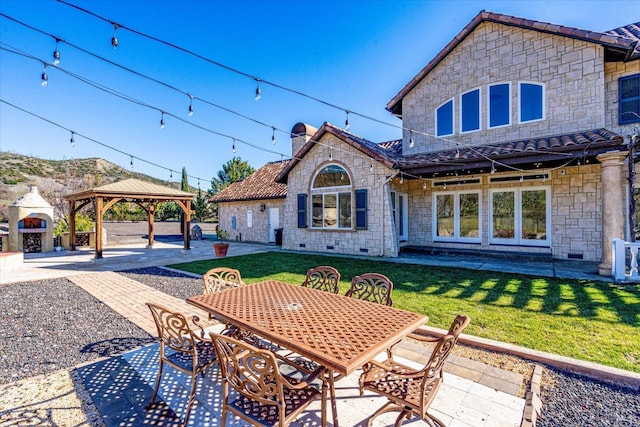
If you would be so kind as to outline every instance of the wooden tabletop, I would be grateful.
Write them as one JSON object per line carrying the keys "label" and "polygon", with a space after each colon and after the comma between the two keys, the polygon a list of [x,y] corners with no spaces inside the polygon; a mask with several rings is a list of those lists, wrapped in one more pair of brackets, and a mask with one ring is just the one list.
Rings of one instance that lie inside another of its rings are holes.
{"label": "wooden tabletop", "polygon": [[277,281],[270,280],[219,292],[190,297],[187,302],[213,314],[219,319],[263,337],[310,359],[342,375],[348,375],[428,320],[424,315],[339,295]]}

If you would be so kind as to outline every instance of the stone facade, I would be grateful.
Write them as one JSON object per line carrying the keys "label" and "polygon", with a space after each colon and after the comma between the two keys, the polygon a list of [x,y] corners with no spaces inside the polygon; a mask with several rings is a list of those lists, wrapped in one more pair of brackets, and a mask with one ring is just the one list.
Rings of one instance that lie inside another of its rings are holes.
{"label": "stone facade", "polygon": [[[455,135],[444,139],[430,137],[416,133],[412,134],[415,144],[413,148],[408,146],[409,132],[404,132],[403,154],[411,154],[455,148],[455,142],[474,146],[598,128],[604,126],[605,96],[604,49],[598,45],[565,37],[551,35],[490,22],[483,22],[451,52],[420,82],[403,98],[403,126],[407,129],[416,129],[435,136],[435,109],[449,99],[454,98]],[[544,84],[545,96],[545,119],[518,125],[518,82],[532,82]],[[511,126],[488,129],[487,106],[488,84],[511,83]],[[480,87],[481,101],[481,130],[460,135],[460,95],[465,92]]]}
{"label": "stone facade", "polygon": [[[269,210],[273,208],[278,209],[279,227],[275,228],[282,228],[284,222],[285,198],[274,199],[246,201],[224,202],[219,202],[218,209],[219,223],[218,228],[229,233],[229,240],[268,243],[275,243],[275,236],[269,234]],[[249,215],[251,218],[251,226],[249,226]]]}
{"label": "stone facade", "polygon": [[[397,256],[397,247],[390,204],[390,189],[386,181],[396,173],[392,170],[366,156],[360,151],[345,143],[335,136],[327,133],[320,140],[288,174],[287,200],[285,209],[283,249],[300,250],[327,253],[379,256]],[[346,170],[352,182],[352,224],[355,218],[354,191],[358,189],[366,189],[368,193],[368,226],[366,230],[356,230],[354,226],[348,230],[315,229],[309,225],[307,228],[298,228],[297,219],[297,194],[311,194],[312,181],[317,172],[330,163],[338,164]]]}

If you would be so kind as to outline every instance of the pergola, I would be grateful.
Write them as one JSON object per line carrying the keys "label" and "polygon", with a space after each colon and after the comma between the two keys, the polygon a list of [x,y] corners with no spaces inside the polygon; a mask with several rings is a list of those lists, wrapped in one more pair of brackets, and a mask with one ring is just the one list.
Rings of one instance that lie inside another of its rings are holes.
{"label": "pergola", "polygon": [[190,227],[191,201],[196,195],[169,187],[155,184],[132,178],[64,196],[69,203],[70,223],[70,242],[71,250],[75,250],[75,216],[78,211],[92,202],[95,211],[96,225],[95,256],[96,260],[102,258],[103,240],[102,242],[103,217],[107,210],[117,202],[124,201],[136,203],[147,213],[148,223],[148,248],[152,247],[154,240],[154,216],[156,205],[160,202],[176,202],[183,212],[183,228],[184,250],[190,250]]}

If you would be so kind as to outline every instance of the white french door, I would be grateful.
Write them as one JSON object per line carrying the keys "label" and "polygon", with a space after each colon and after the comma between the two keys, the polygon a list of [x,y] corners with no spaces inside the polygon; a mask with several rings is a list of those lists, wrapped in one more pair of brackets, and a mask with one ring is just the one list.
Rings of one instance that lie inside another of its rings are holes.
{"label": "white french door", "polygon": [[399,241],[408,241],[408,197],[406,193],[391,191],[391,199],[394,221],[396,225],[397,236]]}
{"label": "white french door", "polygon": [[550,187],[528,187],[513,189],[495,189],[490,191],[489,242],[495,244],[523,245],[532,246],[550,246],[551,216]]}

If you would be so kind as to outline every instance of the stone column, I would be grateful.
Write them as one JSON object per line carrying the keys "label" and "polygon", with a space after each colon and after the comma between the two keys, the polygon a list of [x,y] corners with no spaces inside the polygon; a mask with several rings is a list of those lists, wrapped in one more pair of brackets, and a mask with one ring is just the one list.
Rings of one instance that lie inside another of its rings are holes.
{"label": "stone column", "polygon": [[624,204],[623,166],[627,153],[619,151],[613,151],[597,155],[597,159],[601,164],[601,183],[602,205],[602,258],[599,268],[599,274],[605,276],[611,275],[612,264],[611,263],[612,255],[611,251],[612,239],[617,238],[624,239],[624,212],[626,211]]}

